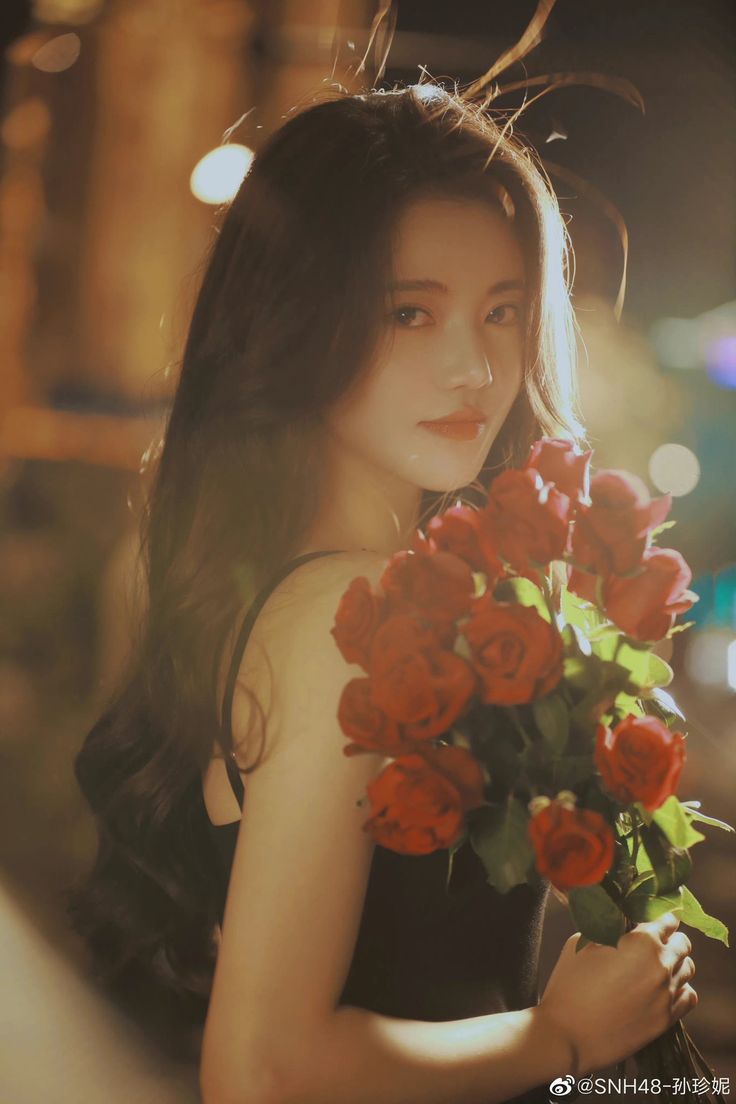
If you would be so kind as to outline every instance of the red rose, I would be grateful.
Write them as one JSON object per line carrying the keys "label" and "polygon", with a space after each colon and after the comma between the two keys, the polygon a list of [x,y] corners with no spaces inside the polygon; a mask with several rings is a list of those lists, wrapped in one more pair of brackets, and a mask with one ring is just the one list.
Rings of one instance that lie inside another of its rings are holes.
{"label": "red rose", "polygon": [[461,748],[449,747],[428,748],[421,754],[401,755],[366,786],[373,813],[363,827],[382,846],[404,854],[426,854],[449,846],[457,840],[463,828],[465,812],[483,803],[484,776],[480,765],[470,753]]}
{"label": "red rose", "polygon": [[653,548],[643,554],[641,571],[634,576],[623,578],[612,576],[607,579],[603,588],[605,610],[609,618],[628,635],[643,641],[654,641],[662,639],[672,627],[676,616],[692,606],[697,597],[686,589],[692,576],[688,565],[680,553],[672,549]]}
{"label": "red rose", "polygon": [[371,649],[370,666],[371,693],[374,704],[386,714],[404,726],[405,736],[410,739],[429,739],[444,734],[465,708],[475,689],[476,677],[470,665],[458,655],[442,648],[432,629],[422,629],[411,616],[403,614],[390,617],[376,632]]}
{"label": "red rose", "polygon": [[422,754],[432,767],[454,785],[461,799],[463,812],[477,807],[484,802],[484,789],[486,778],[483,767],[470,751],[459,747],[440,745],[423,748]]}
{"label": "red rose", "polygon": [[481,697],[484,702],[506,705],[526,703],[550,692],[561,679],[563,668],[563,654],[562,641],[558,633],[535,609],[514,603],[496,602],[487,594],[477,600],[469,620],[463,624],[461,631],[468,641],[473,654],[472,663],[482,682]]}
{"label": "red rose", "polygon": [[533,443],[526,466],[539,472],[544,482],[553,484],[574,502],[588,496],[589,469],[592,452],[578,453],[571,442],[563,439],[545,437]]}
{"label": "red rose", "polygon": [[681,733],[670,731],[662,721],[652,716],[638,717],[630,715],[612,730],[603,726],[598,727],[594,759],[606,789],[623,805],[639,800],[650,812],[658,808],[676,789],[685,760],[685,739]]}
{"label": "red rose", "polygon": [[357,663],[367,671],[370,646],[374,634],[384,615],[385,601],[384,596],[375,594],[367,577],[357,577],[352,580],[340,600],[336,614],[334,627],[330,630],[344,658],[350,663]]}
{"label": "red rose", "polygon": [[489,490],[488,503],[482,512],[482,523],[491,541],[498,549],[500,555],[520,574],[527,574],[537,565],[546,565],[552,560],[561,558],[567,548],[571,510],[570,499],[550,484],[545,484],[538,472],[532,469],[520,470],[503,471],[493,482]]}
{"label": "red rose", "polygon": [[381,576],[380,583],[392,613],[410,613],[430,623],[446,627],[468,612],[474,596],[474,582],[471,567],[456,555],[449,552],[433,550],[427,542],[423,545],[415,541],[414,550],[400,551],[392,555]]}
{"label": "red rose", "polygon": [[540,874],[562,891],[577,887],[598,884],[611,867],[614,855],[614,837],[610,826],[601,814],[592,810],[566,807],[553,800],[530,819],[529,834],[534,848],[537,868]]}
{"label": "red rose", "polygon": [[356,678],[347,683],[343,690],[338,707],[338,721],[344,733],[355,742],[343,747],[343,753],[348,756],[354,755],[366,751],[382,751],[385,755],[396,756],[415,750],[414,742],[406,739],[398,723],[393,719],[385,715],[374,703],[371,696],[371,680],[367,678]]}
{"label": "red rose", "polygon": [[489,586],[503,574],[503,567],[484,527],[481,523],[481,512],[466,505],[459,505],[450,508],[430,520],[427,526],[427,534],[431,546],[436,549],[450,552],[467,562],[475,572],[483,572],[487,577]]}
{"label": "red rose", "polygon": [[604,470],[595,475],[591,482],[590,493],[591,505],[579,508],[572,535],[572,553],[575,565],[601,575],[625,574],[636,568],[651,539],[651,531],[665,520],[671,505],[671,495],[652,500],[641,480],[629,473],[612,470]]}
{"label": "red rose", "polygon": [[585,571],[568,566],[567,570],[568,574],[568,580],[567,585],[569,590],[585,600],[597,606],[598,602],[597,586],[600,578],[598,575],[589,573]]}

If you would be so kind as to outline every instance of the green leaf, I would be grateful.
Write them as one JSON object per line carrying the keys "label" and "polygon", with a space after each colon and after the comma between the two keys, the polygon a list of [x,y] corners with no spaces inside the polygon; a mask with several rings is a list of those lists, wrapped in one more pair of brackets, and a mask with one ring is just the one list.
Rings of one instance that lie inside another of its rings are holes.
{"label": "green leaf", "polygon": [[535,723],[543,739],[544,743],[555,756],[562,753],[566,746],[569,734],[569,710],[563,698],[558,694],[551,694],[533,702],[532,711]]}
{"label": "green leaf", "polygon": [[[645,647],[638,646],[633,642],[619,637],[611,655],[603,655],[603,658],[616,658],[616,662],[629,672],[632,686],[639,691],[646,692],[669,685],[673,677],[673,671],[666,662]],[[594,650],[601,654],[600,649],[604,652],[611,651],[611,640],[607,637],[602,644],[593,644]]]}
{"label": "green leaf", "polygon": [[653,820],[662,830],[673,845],[678,848],[687,849],[696,843],[703,841],[706,837],[691,826],[690,820],[676,796],[671,795],[660,807],[653,812]]}
{"label": "green leaf", "polygon": [[647,893],[645,887],[641,886],[625,898],[625,905],[626,915],[638,923],[655,920],[666,912],[683,913],[683,887],[679,887],[676,891],[666,894],[654,895]]}
{"label": "green leaf", "polygon": [[681,806],[685,809],[686,813],[691,819],[720,828],[728,832],[732,832],[736,831],[732,826],[727,823],[712,817],[706,815],[699,811],[699,802],[680,802]]}
{"label": "green leaf", "polygon": [[580,598],[563,586],[560,595],[560,608],[566,624],[577,627],[587,636],[600,625],[606,621],[605,616],[592,604]]}
{"label": "green leaf", "polygon": [[685,721],[686,718],[671,695],[661,687],[653,687],[647,695],[644,704],[647,712],[660,717],[671,727],[679,721]]}
{"label": "green leaf", "polygon": [[600,660],[607,661],[613,661],[614,656],[618,642],[620,638],[620,633],[614,626],[606,626],[599,634],[595,634],[590,637],[590,641],[592,653]]}
{"label": "green leaf", "polygon": [[591,674],[593,670],[593,666],[586,657],[580,656],[572,656],[564,659],[563,664],[563,674],[564,680],[576,688],[581,689],[585,688],[591,679]]}
{"label": "green leaf", "polygon": [[584,695],[571,711],[571,723],[574,728],[589,730],[598,724],[602,716],[611,710],[620,692],[629,685],[629,672],[614,661],[603,661],[593,656],[589,661],[589,679]]}
{"label": "green leaf", "polygon": [[625,916],[619,907],[600,885],[572,888],[568,893],[569,906],[574,922],[584,936],[590,941],[615,947],[625,928]]}
{"label": "green leaf", "polygon": [[575,954],[579,953],[585,946],[589,945],[592,941],[584,936],[581,933],[575,946]]}
{"label": "green leaf", "polygon": [[636,878],[632,882],[627,891],[627,896],[637,891],[642,887],[650,883],[650,890],[654,887],[655,881],[655,876],[653,870],[650,865],[643,872],[638,874]]}
{"label": "green leaf", "polygon": [[646,681],[642,689],[651,690],[662,688],[669,685],[672,681],[674,674],[672,669],[667,662],[653,652],[649,652],[648,659],[649,664]]}
{"label": "green leaf", "polygon": [[589,656],[592,650],[588,637],[580,628],[574,625],[566,624],[561,631],[561,635],[568,655],[573,656],[580,655]]}
{"label": "green leaf", "polygon": [[622,692],[617,695],[612,709],[623,718],[629,715],[638,716],[644,716],[645,712],[640,702],[639,698],[624,692]]}
{"label": "green leaf", "polygon": [[529,814],[523,803],[511,796],[504,806],[486,806],[479,809],[472,819],[470,825],[470,838],[472,847],[483,863],[488,883],[502,893],[507,893],[513,886],[526,882],[526,872],[535,857],[528,832]]}
{"label": "green leaf", "polygon": [[472,573],[474,584],[474,597],[478,598],[485,594],[487,586],[487,582],[485,574],[482,572],[474,572]]}
{"label": "green leaf", "polygon": [[574,790],[578,784],[589,781],[594,776],[594,767],[591,755],[564,755],[552,762],[552,788],[556,792],[562,789]]}
{"label": "green leaf", "polygon": [[[688,851],[673,846],[660,826],[656,823],[642,825],[640,829],[643,847],[645,848],[656,878],[656,894],[660,896],[673,892],[687,880],[692,870],[692,861]],[[639,869],[639,859],[637,855],[637,869]]]}
{"label": "green leaf", "polygon": [[709,937],[720,941],[729,947],[729,935],[728,928],[719,920],[705,913],[697,899],[687,887],[682,886],[683,909],[681,919],[690,926],[699,930]]}
{"label": "green leaf", "polygon": [[510,600],[515,601],[523,606],[535,608],[545,621],[550,622],[550,614],[543,594],[540,588],[527,578],[515,577],[503,581],[503,593],[511,592]]}
{"label": "green leaf", "polygon": [[615,646],[622,633],[616,625],[609,621],[605,621],[587,635],[591,645],[598,645],[605,658],[611,658],[615,650]]}

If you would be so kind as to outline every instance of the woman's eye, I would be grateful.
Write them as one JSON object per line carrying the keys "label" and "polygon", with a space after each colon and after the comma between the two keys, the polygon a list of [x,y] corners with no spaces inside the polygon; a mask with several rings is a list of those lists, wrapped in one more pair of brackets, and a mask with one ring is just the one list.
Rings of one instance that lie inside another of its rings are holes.
{"label": "woman's eye", "polygon": [[395,320],[401,328],[420,328],[412,323],[416,321],[419,315],[424,315],[428,317],[428,312],[419,307],[409,306],[406,306],[395,309],[391,314],[391,318]]}
{"label": "woman's eye", "polygon": [[496,324],[503,325],[510,325],[518,322],[521,317],[522,309],[520,305],[508,303],[500,305],[490,312],[489,316]]}

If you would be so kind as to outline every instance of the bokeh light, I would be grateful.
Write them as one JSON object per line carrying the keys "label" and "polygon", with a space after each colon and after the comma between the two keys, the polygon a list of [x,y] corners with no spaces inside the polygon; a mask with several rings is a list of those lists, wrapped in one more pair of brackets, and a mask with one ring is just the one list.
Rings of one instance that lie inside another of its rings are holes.
{"label": "bokeh light", "polygon": [[233,143],[221,146],[211,151],[200,160],[193,171],[190,180],[191,190],[195,197],[205,203],[215,205],[229,202],[234,198],[252,162],[254,155],[253,151],[241,144]]}
{"label": "bokeh light", "polygon": [[700,465],[697,457],[688,447],[675,443],[667,443],[658,447],[651,456],[649,463],[649,472],[651,480],[659,490],[677,497],[686,495],[692,491],[699,482],[700,474]]}
{"label": "bokeh light", "polygon": [[731,334],[724,334],[714,339],[708,346],[706,350],[706,370],[711,380],[719,386],[730,389],[736,389],[736,331]]}
{"label": "bokeh light", "polygon": [[736,691],[736,638],[728,645],[727,652],[727,680],[729,688]]}
{"label": "bokeh light", "polygon": [[689,319],[673,318],[661,318],[652,326],[650,336],[660,363],[664,368],[672,370],[687,370],[701,367],[702,357],[700,335],[697,322]]}
{"label": "bokeh light", "polygon": [[55,36],[38,49],[33,55],[31,60],[34,67],[42,71],[52,73],[61,72],[71,67],[79,56],[81,48],[81,41],[78,35],[73,32]]}
{"label": "bokeh light", "polygon": [[715,689],[719,687],[725,690],[729,684],[731,649],[734,642],[733,632],[725,629],[708,629],[690,635],[685,656],[685,667],[690,678],[701,686]]}

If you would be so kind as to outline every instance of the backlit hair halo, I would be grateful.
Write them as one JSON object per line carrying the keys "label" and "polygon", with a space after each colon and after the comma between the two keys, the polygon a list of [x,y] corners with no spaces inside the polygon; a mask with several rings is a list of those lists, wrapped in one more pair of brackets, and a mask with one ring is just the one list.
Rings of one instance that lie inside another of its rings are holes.
{"label": "backlit hair halo", "polygon": [[[466,86],[456,86],[455,91],[461,100],[472,106],[480,113],[492,110],[506,117],[501,130],[504,135],[511,132],[515,122],[529,106],[550,92],[562,87],[577,85],[599,88],[620,97],[643,113],[644,105],[641,95],[634,85],[624,78],[589,71],[549,73],[499,85],[497,79],[515,63],[524,59],[541,41],[542,31],[557,0],[539,0],[533,16],[518,41],[493,62],[486,72]],[[591,201],[616,228],[622,250],[622,271],[613,310],[617,321],[621,317],[626,289],[628,250],[628,232],[623,216],[613,203],[593,185],[572,171],[551,161],[525,141],[529,153],[535,156],[537,165],[552,189],[551,178],[555,178],[575,188],[578,193]],[[387,94],[392,92],[374,87],[383,79],[397,20],[397,8],[393,0],[379,0],[372,23],[364,56],[354,69],[355,76],[368,72],[370,55],[373,90]],[[413,90],[424,98],[441,100],[446,90],[432,79],[425,66],[419,66],[421,76]],[[518,90],[527,93],[532,89],[538,89],[517,108],[511,111],[494,106],[497,100]],[[499,197],[505,208],[504,196]]]}

